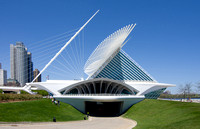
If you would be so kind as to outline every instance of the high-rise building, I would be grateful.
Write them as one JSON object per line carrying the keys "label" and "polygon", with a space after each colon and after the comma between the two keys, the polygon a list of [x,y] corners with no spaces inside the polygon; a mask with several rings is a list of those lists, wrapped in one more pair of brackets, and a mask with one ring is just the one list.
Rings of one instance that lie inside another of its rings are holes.
{"label": "high-rise building", "polygon": [[0,86],[6,85],[7,81],[7,71],[2,69],[1,68],[1,62],[0,64]]}
{"label": "high-rise building", "polygon": [[[34,76],[34,78],[41,72],[37,69],[36,68],[33,72]],[[41,75],[34,81],[35,82],[41,82]]]}
{"label": "high-rise building", "polygon": [[15,50],[15,46],[12,44],[10,44],[10,75],[11,73],[10,77],[11,75],[11,79],[15,79],[16,77],[16,71],[15,58],[16,60],[15,53],[16,53]]}
{"label": "high-rise building", "polygon": [[20,84],[20,86],[24,86],[26,82],[31,82],[31,81],[33,77],[33,65],[31,57],[31,53],[26,51],[28,50],[27,49],[23,43],[24,42],[16,42],[16,45],[11,44],[10,47],[10,61],[11,75],[11,79],[16,79]]}
{"label": "high-rise building", "polygon": [[28,70],[28,82],[31,82],[33,79],[33,68],[32,55],[29,51],[27,54],[27,58]]}

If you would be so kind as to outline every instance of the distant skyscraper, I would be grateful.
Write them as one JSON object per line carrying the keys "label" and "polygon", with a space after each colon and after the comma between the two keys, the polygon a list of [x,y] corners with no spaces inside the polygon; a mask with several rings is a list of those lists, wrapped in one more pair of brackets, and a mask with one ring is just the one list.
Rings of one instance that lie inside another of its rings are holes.
{"label": "distant skyscraper", "polygon": [[6,85],[7,81],[7,71],[2,69],[1,68],[1,62],[0,64],[0,86]]}
{"label": "distant skyscraper", "polygon": [[11,75],[11,79],[15,79],[19,82],[21,86],[24,86],[26,82],[31,82],[33,77],[33,65],[31,57],[31,53],[29,52],[27,52],[27,48],[24,46],[23,42],[16,42],[16,46],[15,47],[12,43],[10,46],[10,61]]}
{"label": "distant skyscraper", "polygon": [[[34,78],[41,72],[37,69],[36,68],[33,72],[34,74]],[[41,75],[34,81],[35,82],[41,82]]]}
{"label": "distant skyscraper", "polygon": [[28,82],[31,82],[33,79],[33,68],[32,55],[29,51],[27,54],[27,56],[28,70]]}

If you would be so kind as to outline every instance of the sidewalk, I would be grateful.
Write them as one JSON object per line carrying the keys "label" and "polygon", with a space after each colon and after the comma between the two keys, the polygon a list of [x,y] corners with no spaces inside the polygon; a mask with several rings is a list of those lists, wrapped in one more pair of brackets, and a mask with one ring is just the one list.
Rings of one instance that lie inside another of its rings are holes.
{"label": "sidewalk", "polygon": [[50,122],[32,123],[10,124],[0,124],[0,129],[37,129],[74,129],[131,129],[137,125],[137,122],[135,121],[120,117],[90,117],[89,120],[66,122]]}

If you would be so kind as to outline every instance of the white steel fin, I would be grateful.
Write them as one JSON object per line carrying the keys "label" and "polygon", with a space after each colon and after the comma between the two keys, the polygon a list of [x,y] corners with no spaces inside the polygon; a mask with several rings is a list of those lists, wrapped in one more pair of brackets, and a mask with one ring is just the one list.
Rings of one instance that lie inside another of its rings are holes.
{"label": "white steel fin", "polygon": [[71,42],[80,32],[90,21],[91,19],[92,21],[92,18],[100,11],[98,10],[84,25],[76,32],[64,46],[59,50],[56,54],[48,63],[47,65],[46,63],[46,65],[41,71],[33,80],[31,83],[33,83],[41,74],[48,66],[52,63],[63,50],[68,46]]}

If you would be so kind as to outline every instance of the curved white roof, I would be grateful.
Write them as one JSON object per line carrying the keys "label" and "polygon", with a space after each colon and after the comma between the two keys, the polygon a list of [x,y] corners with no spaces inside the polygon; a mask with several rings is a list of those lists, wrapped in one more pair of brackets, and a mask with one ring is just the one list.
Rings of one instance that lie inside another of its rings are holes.
{"label": "curved white roof", "polygon": [[128,25],[118,30],[109,36],[100,43],[90,56],[86,63],[84,67],[84,72],[90,76],[94,74],[105,62],[112,54],[122,46],[125,40],[128,36],[135,26],[137,24],[130,24],[132,25]]}

